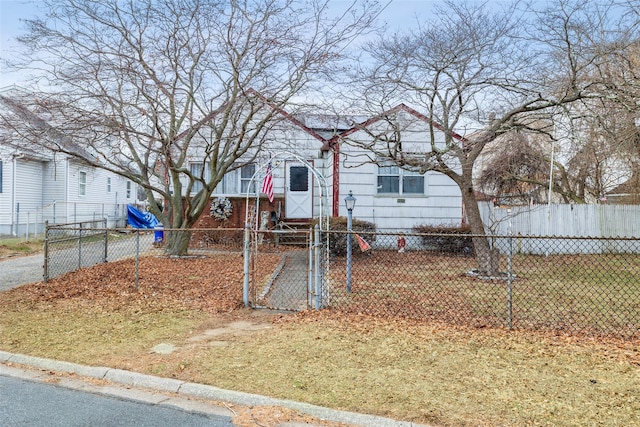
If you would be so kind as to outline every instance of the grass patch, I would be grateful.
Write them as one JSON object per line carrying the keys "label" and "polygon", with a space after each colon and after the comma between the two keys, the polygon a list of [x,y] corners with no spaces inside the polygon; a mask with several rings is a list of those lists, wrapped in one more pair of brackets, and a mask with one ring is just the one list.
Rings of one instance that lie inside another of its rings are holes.
{"label": "grass patch", "polygon": [[[367,257],[362,257],[353,263],[352,294],[345,291],[345,258],[334,258],[327,277],[331,306],[345,312],[392,316],[399,315],[416,319],[429,319],[476,326],[507,327],[509,317],[507,276],[491,279],[474,278],[466,274],[477,266],[473,257],[449,256],[427,251],[418,251],[401,254],[391,251],[376,251]],[[640,338],[638,327],[640,323],[640,256],[633,254],[602,254],[598,255],[555,255],[547,257],[530,255],[518,255],[513,258],[511,270],[512,321],[513,327],[601,335],[615,335],[628,338]],[[503,256],[501,271],[506,272],[508,268]]]}
{"label": "grass patch", "polygon": [[[364,316],[346,316],[330,311],[275,318],[269,329],[260,329],[246,335],[218,335],[212,341],[193,341],[194,335],[201,335],[212,326],[212,316],[199,311],[136,312],[132,311],[102,312],[91,306],[69,309],[64,304],[32,310],[4,310],[0,315],[0,349],[93,365],[103,365],[213,385],[218,387],[306,402],[337,409],[374,414],[401,420],[449,426],[518,426],[541,425],[568,426],[601,425],[638,425],[640,410],[640,350],[637,343],[601,343],[536,334],[511,333],[493,329],[475,330],[441,325],[376,319]],[[161,355],[152,353],[149,349],[161,342],[169,342],[179,348],[174,354]],[[237,316],[252,314],[241,310]]]}
{"label": "grass patch", "polygon": [[[491,298],[492,283],[472,281],[472,286],[460,286],[469,279],[448,273],[452,266],[433,272],[430,280],[418,279],[415,292],[404,279],[393,291],[379,294],[392,309],[407,309],[407,299],[432,294],[424,303],[422,320],[398,319],[382,318],[331,310],[290,315],[241,309],[242,257],[224,254],[198,259],[141,258],[138,289],[134,287],[134,261],[128,260],[108,263],[64,275],[49,282],[28,285],[0,293],[0,349],[96,366],[107,366],[352,411],[441,426],[621,426],[640,425],[640,341],[562,335],[556,333],[509,331],[500,328],[453,326],[434,320],[434,314],[455,316],[479,313]],[[258,271],[274,271],[282,260],[279,254],[260,256]],[[355,309],[379,307],[362,305],[368,303],[359,282],[354,280]],[[151,349],[164,342],[177,348],[170,354],[156,354]],[[268,327],[231,329],[228,325],[256,323],[256,315]],[[445,307],[435,290],[446,290],[449,301],[456,301],[455,310]],[[467,301],[473,286],[483,289],[475,306]],[[363,262],[357,262],[354,279],[358,279]],[[334,292],[333,298],[350,297]]]}
{"label": "grass patch", "polygon": [[145,312],[135,308],[112,311],[104,311],[92,304],[83,305],[75,302],[68,304],[42,305],[5,310],[0,315],[0,348],[13,352],[64,360],[82,364],[95,365],[97,361],[108,366],[124,368],[122,362],[123,356],[144,353],[159,341],[172,339],[190,329],[202,319],[202,313],[186,311],[153,311]]}
{"label": "grass patch", "polygon": [[44,241],[41,239],[27,241],[23,238],[0,238],[0,258],[29,255],[42,252]]}

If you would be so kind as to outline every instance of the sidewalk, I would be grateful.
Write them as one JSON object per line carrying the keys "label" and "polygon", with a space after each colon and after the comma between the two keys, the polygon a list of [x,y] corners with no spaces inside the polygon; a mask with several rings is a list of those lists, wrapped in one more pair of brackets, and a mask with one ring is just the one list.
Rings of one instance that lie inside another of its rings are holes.
{"label": "sidewalk", "polygon": [[[66,387],[80,389],[90,392],[117,396],[129,399],[144,401],[151,404],[172,405],[186,410],[230,416],[235,415],[229,407],[217,406],[193,399],[201,399],[250,407],[261,406],[272,406],[288,408],[327,421],[348,424],[352,426],[381,427],[428,427],[423,425],[363,414],[334,410],[304,403],[221,389],[216,387],[157,377],[113,368],[84,366],[72,363],[0,351],[0,375],[17,377],[35,381],[51,381],[51,374],[73,374],[67,378],[57,375],[58,385]],[[285,422],[275,427],[320,427],[320,424],[297,423]],[[107,380],[107,385],[100,385],[90,379]],[[12,366],[14,364],[22,365],[20,367]]]}

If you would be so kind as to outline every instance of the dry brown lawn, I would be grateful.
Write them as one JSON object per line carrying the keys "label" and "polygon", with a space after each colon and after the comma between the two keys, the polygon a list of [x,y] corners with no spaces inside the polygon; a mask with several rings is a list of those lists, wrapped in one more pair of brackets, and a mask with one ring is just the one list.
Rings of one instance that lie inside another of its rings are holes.
{"label": "dry brown lawn", "polygon": [[[0,294],[0,349],[85,364],[107,366],[202,383],[230,389],[311,403],[343,410],[368,413],[407,421],[446,426],[531,426],[640,425],[640,342],[521,332],[490,328],[460,328],[439,323],[379,318],[356,314],[342,314],[329,310],[290,314],[242,308],[242,257],[237,254],[223,254],[203,258],[177,259],[151,257],[140,259],[138,285],[136,289],[134,260],[113,262],[70,273],[48,282],[31,284]],[[286,420],[309,421],[304,415],[280,408],[238,408],[237,426],[273,426]],[[259,271],[273,271],[281,260],[277,253],[260,256]],[[175,350],[167,354],[156,350],[161,343]]]}

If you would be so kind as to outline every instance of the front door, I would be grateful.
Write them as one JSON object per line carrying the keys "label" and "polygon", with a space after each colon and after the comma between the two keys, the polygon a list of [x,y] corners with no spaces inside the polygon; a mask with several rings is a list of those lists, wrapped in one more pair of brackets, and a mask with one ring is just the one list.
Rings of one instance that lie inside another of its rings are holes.
{"label": "front door", "polygon": [[311,170],[305,163],[294,161],[286,161],[286,168],[285,203],[285,217],[288,219],[308,219],[313,217],[313,179]]}

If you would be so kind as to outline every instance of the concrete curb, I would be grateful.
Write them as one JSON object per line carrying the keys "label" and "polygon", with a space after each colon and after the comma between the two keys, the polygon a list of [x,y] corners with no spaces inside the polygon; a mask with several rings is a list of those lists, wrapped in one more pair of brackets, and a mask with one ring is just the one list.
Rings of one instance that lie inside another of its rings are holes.
{"label": "concrete curb", "polygon": [[277,406],[291,409],[328,421],[345,423],[357,426],[396,427],[429,427],[425,425],[369,415],[337,410],[299,402],[222,389],[212,386],[153,376],[114,368],[85,366],[73,363],[0,351],[0,363],[14,363],[43,370],[65,373],[70,373],[85,377],[107,380],[117,384],[133,387],[140,387],[154,391],[174,393],[181,396],[207,399],[244,406]]}

